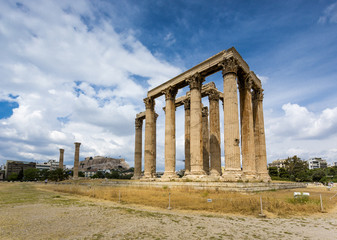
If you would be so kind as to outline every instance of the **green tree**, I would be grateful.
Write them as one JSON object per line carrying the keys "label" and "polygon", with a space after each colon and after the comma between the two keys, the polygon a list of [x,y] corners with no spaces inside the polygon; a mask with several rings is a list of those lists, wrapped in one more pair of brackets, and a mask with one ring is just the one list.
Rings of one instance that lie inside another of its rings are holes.
{"label": "green tree", "polygon": [[16,173],[11,173],[8,177],[8,181],[14,181],[18,180],[18,174]]}
{"label": "green tree", "polygon": [[[285,168],[287,171],[289,175],[291,180],[296,180],[297,175],[302,171],[306,171],[308,169],[308,165],[307,162],[302,160],[295,155],[296,156],[290,157],[292,158],[288,157],[288,158],[285,162]],[[303,174],[302,172],[301,174]]]}
{"label": "green tree", "polygon": [[282,167],[283,168],[279,168],[279,177],[281,178],[288,179],[289,178],[289,174],[287,170],[286,169]]}
{"label": "green tree", "polygon": [[22,181],[24,176],[23,171],[23,167],[19,172],[18,177],[17,175],[17,180]]}
{"label": "green tree", "polygon": [[29,169],[25,169],[23,174],[24,176],[23,180],[28,181],[36,181],[39,177],[39,170],[35,168],[27,168]]}
{"label": "green tree", "polygon": [[278,176],[278,171],[277,167],[269,167],[268,169],[270,177],[271,176]]}
{"label": "green tree", "polygon": [[324,170],[320,169],[315,169],[312,175],[312,180],[315,182],[319,182],[322,178],[326,176],[326,174]]}
{"label": "green tree", "polygon": [[58,168],[55,170],[50,171],[49,175],[49,179],[53,181],[61,181],[67,179],[68,177],[67,172],[60,168]]}

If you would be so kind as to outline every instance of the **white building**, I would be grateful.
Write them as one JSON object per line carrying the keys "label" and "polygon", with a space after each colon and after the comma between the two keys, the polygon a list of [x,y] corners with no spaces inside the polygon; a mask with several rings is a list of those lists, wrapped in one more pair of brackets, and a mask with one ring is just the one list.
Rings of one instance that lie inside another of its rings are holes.
{"label": "white building", "polygon": [[[36,166],[37,169],[41,170],[45,169],[46,170],[56,170],[59,166],[59,162],[55,160],[48,160],[48,162],[41,163],[37,163]],[[65,169],[65,166],[62,168]]]}
{"label": "white building", "polygon": [[327,161],[321,158],[312,158],[307,161],[308,163],[309,170],[310,169],[325,168],[327,168]]}

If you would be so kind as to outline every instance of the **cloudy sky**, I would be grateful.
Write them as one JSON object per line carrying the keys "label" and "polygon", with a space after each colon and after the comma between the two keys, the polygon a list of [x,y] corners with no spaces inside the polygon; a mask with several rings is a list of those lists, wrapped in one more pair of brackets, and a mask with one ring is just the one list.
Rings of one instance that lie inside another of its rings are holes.
{"label": "cloudy sky", "polygon": [[[295,155],[305,159],[312,157],[324,157],[331,163],[337,159],[337,0],[248,1],[202,0],[167,1],[161,0],[91,1],[79,0],[57,1],[35,0],[26,1],[2,0],[0,6],[0,164],[4,164],[8,159],[44,162],[49,159],[58,159],[60,147],[65,149],[65,163],[72,166],[74,155],[74,141],[82,142],[80,158],[97,155],[124,158],[133,167],[134,141],[134,120],[136,113],[144,111],[144,99],[148,90],[164,82],[219,52],[234,46],[262,81],[265,91],[264,108],[268,161]],[[157,170],[164,170],[164,97],[156,100],[156,110],[159,115],[157,127]],[[176,112],[177,169],[183,168],[184,150],[184,109],[179,107]],[[206,79],[206,83],[213,81],[222,92],[224,86],[220,72]],[[178,96],[184,94],[187,89],[179,91]],[[202,103],[209,105],[205,98]]]}

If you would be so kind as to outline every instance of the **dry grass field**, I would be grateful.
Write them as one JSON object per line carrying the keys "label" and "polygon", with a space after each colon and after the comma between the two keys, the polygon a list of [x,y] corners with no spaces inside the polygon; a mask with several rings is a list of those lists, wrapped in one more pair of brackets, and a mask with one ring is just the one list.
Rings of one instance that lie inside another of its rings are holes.
{"label": "dry grass field", "polygon": [[[302,189],[311,193],[310,201],[303,203],[296,203],[291,201],[293,191],[274,191],[248,194],[217,192],[196,191],[189,189],[169,189],[165,187],[161,189],[141,188],[137,189],[129,188],[113,188],[109,187],[68,185],[63,186],[51,184],[46,185],[33,183],[0,183],[0,239],[149,239],[336,239],[337,233],[337,212],[335,199],[327,200],[336,193],[336,188],[329,192],[324,188]],[[260,195],[265,203],[266,218],[257,218]],[[323,196],[323,203],[328,213],[321,213],[317,203],[319,194]],[[172,210],[167,210],[169,191],[172,198]],[[289,206],[288,215],[283,211]],[[208,203],[206,199],[213,199],[212,203]],[[121,200],[119,203],[119,192],[121,192]],[[225,198],[232,199],[224,202]],[[279,206],[280,210],[275,209]]]}
{"label": "dry grass field", "polygon": [[[39,187],[41,188],[61,192],[124,203],[125,204],[135,204],[156,207],[164,209],[168,208],[169,202],[169,193],[170,195],[170,206],[175,209],[184,210],[192,210],[212,212],[238,214],[256,216],[260,213],[260,198],[262,198],[263,208],[264,214],[272,216],[304,216],[321,212],[323,207],[323,211],[331,211],[337,204],[337,196],[331,199],[336,192],[337,188],[330,191],[323,187],[309,188],[259,192],[251,193],[195,190],[188,187],[182,187],[170,188],[164,185],[162,188],[148,187],[123,187],[99,186],[100,181],[95,181],[88,185],[71,184],[69,185],[49,185]],[[294,199],[293,195],[294,191],[299,192],[309,192],[310,198],[302,198]],[[322,197],[322,207],[320,201],[320,194]]]}

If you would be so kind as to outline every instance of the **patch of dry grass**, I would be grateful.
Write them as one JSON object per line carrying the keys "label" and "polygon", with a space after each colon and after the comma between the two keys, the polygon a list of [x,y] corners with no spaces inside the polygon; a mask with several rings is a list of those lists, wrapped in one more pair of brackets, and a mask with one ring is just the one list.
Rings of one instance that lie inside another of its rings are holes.
{"label": "patch of dry grass", "polygon": [[[324,210],[329,211],[337,204],[337,196],[331,200],[329,198],[335,194],[336,190],[328,192],[325,188],[286,190],[272,191],[253,193],[245,193],[204,190],[197,190],[187,187],[178,187],[172,188],[164,187],[160,188],[152,187],[122,187],[91,185],[83,185],[73,184],[61,185],[44,185],[39,188],[47,189],[55,191],[92,197],[93,198],[109,200],[129,204],[135,204],[163,208],[168,208],[169,192],[171,200],[171,207],[175,209],[205,211],[223,213],[230,213],[248,215],[258,215],[260,212],[260,196],[262,197],[263,203],[263,211],[268,214],[279,216],[300,215],[308,215],[320,212],[321,210],[319,194],[322,194]],[[302,203],[293,200],[293,191],[300,192],[310,192],[310,197],[308,201]]]}

